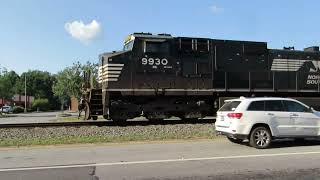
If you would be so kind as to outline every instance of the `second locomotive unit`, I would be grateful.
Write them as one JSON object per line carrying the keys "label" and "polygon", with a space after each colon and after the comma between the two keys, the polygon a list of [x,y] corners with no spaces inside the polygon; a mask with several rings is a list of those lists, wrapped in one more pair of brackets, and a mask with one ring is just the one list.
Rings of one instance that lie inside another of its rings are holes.
{"label": "second locomotive unit", "polygon": [[[86,111],[85,119],[96,119],[98,115],[102,115],[106,118],[116,121],[122,121],[136,117],[143,116],[150,120],[160,120],[174,116],[183,119],[201,118],[213,115],[219,107],[220,99],[227,97],[250,96],[276,96],[312,99],[319,96],[320,89],[319,82],[319,62],[320,58],[319,47],[313,47],[305,48],[302,52],[290,47],[282,49],[268,49],[266,42],[223,40],[203,38],[173,37],[168,34],[153,35],[149,33],[135,33],[128,36],[125,41],[123,51],[100,54],[99,79],[99,88],[87,87],[84,103]],[[319,106],[316,101],[312,106]]]}

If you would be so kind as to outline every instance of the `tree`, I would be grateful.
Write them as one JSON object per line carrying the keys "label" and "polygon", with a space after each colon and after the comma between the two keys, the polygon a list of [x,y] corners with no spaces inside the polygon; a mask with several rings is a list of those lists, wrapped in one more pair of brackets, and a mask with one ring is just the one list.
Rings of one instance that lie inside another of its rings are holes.
{"label": "tree", "polygon": [[[63,110],[63,105],[67,102],[70,97],[70,93],[71,95],[69,88],[70,90],[69,82],[72,81],[76,81],[74,80],[70,80],[72,79],[70,75],[72,74],[72,72],[71,68],[65,68],[65,69],[59,72],[56,77],[57,79],[57,80],[53,86],[52,88],[55,96],[59,98],[61,105],[61,110]],[[72,84],[74,84],[73,82]]]}
{"label": "tree", "polygon": [[93,86],[96,86],[98,82],[97,83],[98,75],[98,64],[96,63],[91,63],[88,61],[87,60],[86,64],[82,65],[82,71],[85,72],[90,73],[93,79]]}
{"label": "tree", "polygon": [[19,91],[20,85],[19,87],[20,76],[14,71],[10,71],[6,73],[5,76],[7,76],[9,81],[10,85],[12,85],[12,88],[11,89],[14,94],[18,93]]}
{"label": "tree", "polygon": [[21,74],[21,78],[20,79],[19,84],[17,84],[19,94],[24,94],[24,86],[25,78],[26,76],[27,95],[33,96],[37,99],[43,98],[47,98],[49,102],[51,105],[50,109],[57,109],[59,104],[59,103],[57,99],[54,95],[52,89],[52,87],[55,81],[56,81],[56,77],[48,72],[44,71],[34,70],[30,70],[32,71],[25,72]]}
{"label": "tree", "polygon": [[0,97],[3,99],[8,100],[6,99],[11,99],[14,94],[14,91],[12,87],[13,87],[8,76],[5,74],[0,76]]}
{"label": "tree", "polygon": [[2,100],[3,103],[5,99],[6,100],[12,99],[13,95],[16,93],[17,89],[16,90],[16,85],[19,79],[19,77],[14,71],[10,71],[10,72],[5,71],[0,74],[0,97]]}
{"label": "tree", "polygon": [[8,72],[7,68],[3,67],[2,68],[0,64],[0,75],[2,75]]}
{"label": "tree", "polygon": [[54,76],[53,76],[48,72],[36,70],[32,70],[21,74],[21,84],[24,84],[25,77],[26,75],[27,83],[27,94],[30,95],[35,96],[35,98],[46,98],[53,95],[51,90],[53,83],[55,79]]}
{"label": "tree", "polygon": [[16,86],[16,85],[19,80],[19,76],[13,71],[7,72],[7,71],[0,75],[0,98],[7,99],[11,99],[16,92],[17,91]]}
{"label": "tree", "polygon": [[83,76],[84,72],[89,72],[89,70],[92,74],[94,80],[96,81],[98,70],[97,66],[99,65],[88,62],[87,63],[83,65],[79,62],[75,62],[72,66],[66,68],[58,73],[56,77],[57,79],[54,85],[53,86],[53,91],[55,96],[59,97],[61,104],[63,104],[67,101],[73,96],[79,99],[81,96],[81,86],[84,81]]}

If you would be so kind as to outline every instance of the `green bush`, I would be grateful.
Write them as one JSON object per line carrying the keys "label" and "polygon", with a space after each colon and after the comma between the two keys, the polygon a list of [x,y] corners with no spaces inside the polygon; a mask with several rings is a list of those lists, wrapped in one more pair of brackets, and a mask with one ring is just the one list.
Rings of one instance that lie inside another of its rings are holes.
{"label": "green bush", "polygon": [[50,109],[50,105],[48,99],[36,99],[32,104],[32,109],[36,111],[37,110],[44,111],[48,111]]}
{"label": "green bush", "polygon": [[20,106],[16,106],[14,107],[13,108],[13,113],[20,113],[24,112],[24,108]]}

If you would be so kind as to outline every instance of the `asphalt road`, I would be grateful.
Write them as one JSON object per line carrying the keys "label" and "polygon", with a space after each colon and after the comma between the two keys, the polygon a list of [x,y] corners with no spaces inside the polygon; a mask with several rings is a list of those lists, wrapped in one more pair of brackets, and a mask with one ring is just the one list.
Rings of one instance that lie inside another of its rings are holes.
{"label": "asphalt road", "polygon": [[60,179],[88,180],[109,179],[113,180],[122,179],[150,179],[154,180],[163,179],[241,179],[320,179],[320,141],[313,140],[304,143],[284,142],[275,142],[272,148],[264,150],[259,150],[243,145],[229,143],[225,138],[218,138],[214,140],[204,140],[185,142],[145,143],[120,144],[69,146],[25,148],[13,149],[15,148],[0,149],[0,179],[11,180],[11,179],[28,180],[35,180],[40,179],[53,180]]}

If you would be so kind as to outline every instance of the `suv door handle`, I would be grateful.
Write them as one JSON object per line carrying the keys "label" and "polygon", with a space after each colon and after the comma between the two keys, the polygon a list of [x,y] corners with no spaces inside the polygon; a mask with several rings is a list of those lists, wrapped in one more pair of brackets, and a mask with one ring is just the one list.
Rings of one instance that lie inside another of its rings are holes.
{"label": "suv door handle", "polygon": [[295,117],[300,116],[298,114],[292,113],[291,112],[290,116],[294,116]]}
{"label": "suv door handle", "polygon": [[267,115],[274,116],[274,114],[272,113],[267,113]]}

